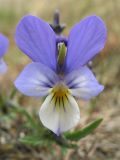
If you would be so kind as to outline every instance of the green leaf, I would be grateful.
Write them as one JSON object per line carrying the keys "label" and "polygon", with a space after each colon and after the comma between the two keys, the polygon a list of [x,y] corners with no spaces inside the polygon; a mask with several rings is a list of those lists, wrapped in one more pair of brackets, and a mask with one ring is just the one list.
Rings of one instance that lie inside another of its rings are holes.
{"label": "green leaf", "polygon": [[77,144],[73,143],[72,143],[65,138],[66,137],[60,136],[62,137],[58,137],[57,139],[54,139],[56,143],[60,146],[64,148],[70,148],[77,149],[78,148]]}
{"label": "green leaf", "polygon": [[77,141],[81,139],[82,138],[83,138],[88,135],[92,132],[99,126],[103,119],[101,118],[98,119],[87,125],[87,126],[80,130],[75,132],[70,133],[66,133],[65,136],[66,138],[72,141]]}
{"label": "green leaf", "polygon": [[49,144],[55,143],[60,146],[60,147],[68,149],[66,148],[73,148],[75,149],[79,147],[74,143],[69,141],[64,137],[62,136],[57,137],[57,136],[55,137],[52,133],[46,132],[41,136],[37,134],[36,136],[36,134],[28,135],[19,139],[20,142],[26,144],[26,145],[39,146],[50,146]]}
{"label": "green leaf", "polygon": [[17,92],[17,89],[15,88],[13,88],[10,94],[9,98],[12,100],[15,96]]}
{"label": "green leaf", "polygon": [[10,101],[9,101],[11,108],[13,111],[21,114],[25,117],[27,121],[30,125],[31,126],[34,128],[38,128],[38,126],[34,119],[33,118],[27,111],[28,110],[26,110],[22,107],[13,103]]}
{"label": "green leaf", "polygon": [[30,135],[32,136],[26,136],[22,138],[19,139],[20,142],[26,144],[34,146],[38,146],[39,145],[40,146],[44,144],[43,140],[39,139],[41,138],[34,135]]}
{"label": "green leaf", "polygon": [[45,131],[42,137],[42,140],[45,140],[43,141],[47,140],[48,142],[52,142],[53,143],[54,142],[60,146],[64,148],[74,148],[74,149],[78,147],[77,145],[72,142],[72,143],[63,136],[64,135],[58,136],[52,132],[48,130],[46,131]]}

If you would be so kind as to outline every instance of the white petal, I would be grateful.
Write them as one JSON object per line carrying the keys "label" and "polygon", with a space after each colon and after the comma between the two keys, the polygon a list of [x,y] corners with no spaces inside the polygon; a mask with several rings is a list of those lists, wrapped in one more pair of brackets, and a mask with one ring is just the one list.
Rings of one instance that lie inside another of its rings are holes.
{"label": "white petal", "polygon": [[0,62],[0,74],[4,74],[7,70],[7,66],[3,59],[1,57]]}
{"label": "white petal", "polygon": [[55,134],[59,135],[59,134],[68,130],[76,126],[80,119],[80,111],[78,105],[75,100],[71,95],[67,95],[67,98],[64,97],[63,101],[62,99],[61,99],[57,101],[54,99],[53,94],[50,94],[45,100],[40,109],[39,115],[42,122],[45,127],[46,127],[55,133]]}
{"label": "white petal", "polygon": [[65,77],[65,82],[69,88],[72,95],[78,97],[78,98],[82,98],[86,100],[87,100],[98,95],[99,93],[103,91],[104,87],[105,86],[100,85],[93,74],[88,67],[84,66],[86,67],[81,67],[81,69],[74,71],[69,74]]}

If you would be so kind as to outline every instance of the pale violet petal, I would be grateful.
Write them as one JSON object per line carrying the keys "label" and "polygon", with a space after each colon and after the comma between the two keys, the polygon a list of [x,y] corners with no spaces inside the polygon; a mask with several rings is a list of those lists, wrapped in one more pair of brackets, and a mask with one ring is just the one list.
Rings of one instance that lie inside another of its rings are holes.
{"label": "pale violet petal", "polygon": [[46,97],[46,98],[40,109],[39,113],[40,119],[45,127],[46,127],[52,131],[57,135],[59,136],[61,133],[66,131],[72,128],[77,125],[80,120],[80,111],[78,105],[73,97],[70,95],[67,96],[68,99],[66,101],[64,98],[64,102],[58,101],[57,103],[55,99],[54,99],[52,94],[51,94]]}
{"label": "pale violet petal", "polygon": [[50,91],[53,85],[58,81],[58,77],[55,73],[54,71],[53,71],[49,68],[40,63],[34,62],[25,67],[24,69],[18,77],[15,82],[15,85],[18,90],[24,94],[28,96],[43,96],[47,95]]}
{"label": "pale violet petal", "polygon": [[1,57],[0,62],[0,74],[4,74],[7,70],[7,66],[3,59]]}
{"label": "pale violet petal", "polygon": [[103,91],[104,87],[104,86],[99,84],[95,77],[88,67],[84,66],[85,67],[81,67],[81,69],[77,70],[74,71],[69,74],[65,77],[65,82],[69,88],[70,91],[73,96],[87,100],[88,100],[93,97],[97,96],[99,93]]}

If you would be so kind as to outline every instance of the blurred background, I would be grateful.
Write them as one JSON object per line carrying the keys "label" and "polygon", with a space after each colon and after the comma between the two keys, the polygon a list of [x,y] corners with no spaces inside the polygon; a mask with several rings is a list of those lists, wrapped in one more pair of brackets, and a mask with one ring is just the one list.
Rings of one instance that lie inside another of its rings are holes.
{"label": "blurred background", "polygon": [[[93,61],[92,68],[97,77],[100,82],[105,85],[105,90],[98,97],[94,99],[89,102],[79,101],[81,112],[81,122],[76,128],[80,128],[92,120],[99,117],[103,117],[104,119],[100,127],[91,135],[77,142],[79,146],[78,150],[69,149],[62,151],[58,145],[52,144],[51,151],[46,147],[41,146],[39,147],[24,146],[18,142],[19,135],[22,135],[21,131],[18,125],[23,122],[19,120],[23,117],[19,115],[20,118],[16,120],[16,117],[11,120],[5,116],[10,114],[6,109],[2,109],[0,115],[0,160],[60,160],[120,160],[120,91],[120,13],[120,0],[110,0],[108,1],[102,0],[37,0],[0,0],[0,31],[8,37],[10,41],[10,46],[8,52],[9,53],[5,55],[5,59],[8,65],[8,72],[4,75],[0,77],[0,87],[1,93],[4,93],[5,98],[11,95],[12,90],[14,90],[13,82],[24,66],[30,62],[29,58],[20,51],[15,45],[14,38],[16,26],[21,18],[25,15],[30,13],[39,17],[51,23],[53,19],[54,10],[59,9],[61,18],[60,16],[61,23],[65,23],[67,26],[62,34],[68,35],[70,28],[84,17],[90,15],[97,15],[101,17],[105,22],[108,30],[108,37],[106,45],[104,49],[99,56],[96,57]],[[31,98],[23,96],[17,92],[15,98],[14,96],[14,101],[18,101],[27,111],[31,111],[33,108],[37,111],[39,108],[41,103],[40,99]]]}

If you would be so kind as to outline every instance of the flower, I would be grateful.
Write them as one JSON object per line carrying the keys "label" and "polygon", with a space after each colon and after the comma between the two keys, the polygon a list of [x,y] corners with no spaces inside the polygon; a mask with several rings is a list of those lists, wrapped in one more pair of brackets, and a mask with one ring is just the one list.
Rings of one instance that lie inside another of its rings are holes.
{"label": "flower", "polygon": [[106,39],[106,28],[104,23],[99,17],[95,16],[91,16],[87,17],[73,27],[68,37],[67,48],[65,59],[61,70],[58,71],[57,54],[58,47],[60,43],[56,45],[57,38],[55,34],[48,23],[32,15],[28,15],[23,17],[17,27],[16,32],[15,40],[17,45],[25,54],[31,58],[33,62],[27,65],[22,72],[15,81],[15,85],[18,90],[24,94],[28,96],[33,96],[37,97],[46,96],[46,98],[41,107],[39,113],[40,118],[44,126],[46,127],[58,135],[70,129],[76,125],[80,120],[80,111],[77,103],[74,97],[77,97],[86,100],[88,100],[97,95],[105,88],[99,84],[92,72],[86,65],[89,60],[90,60],[103,49]]}
{"label": "flower", "polygon": [[4,35],[0,34],[0,74],[2,74],[6,72],[7,68],[7,66],[3,59],[3,57],[6,52],[8,48],[9,42],[8,40]]}

